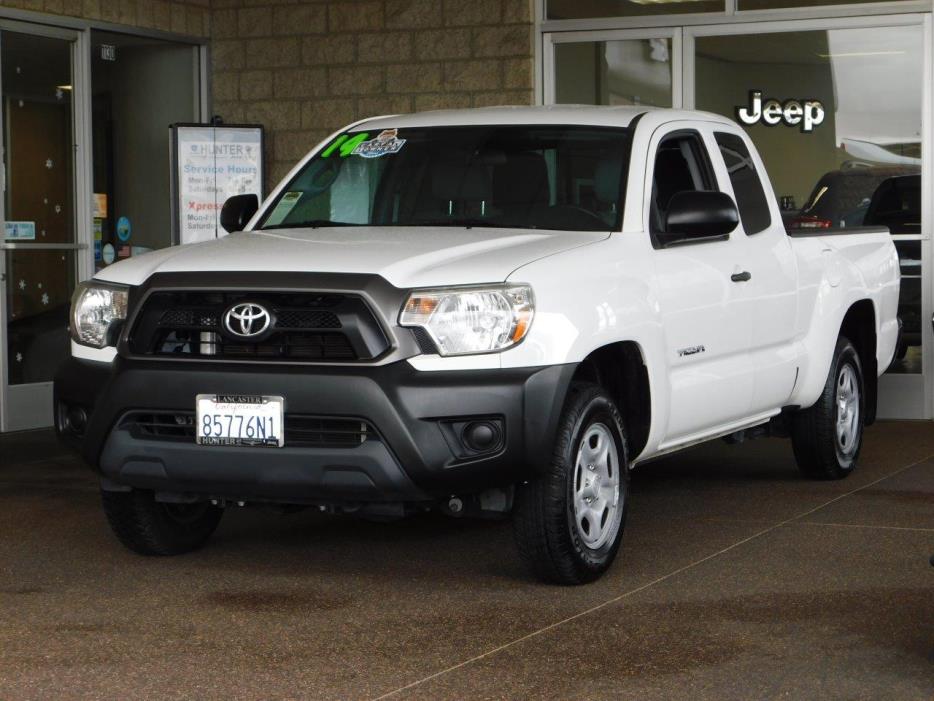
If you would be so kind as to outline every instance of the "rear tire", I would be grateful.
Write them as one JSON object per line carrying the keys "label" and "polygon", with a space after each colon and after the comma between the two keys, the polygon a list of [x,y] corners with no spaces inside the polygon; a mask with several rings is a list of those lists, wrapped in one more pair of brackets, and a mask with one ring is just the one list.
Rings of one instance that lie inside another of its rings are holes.
{"label": "rear tire", "polygon": [[610,567],[620,547],[628,503],[629,469],[625,433],[620,414],[610,396],[596,384],[573,383],[559,422],[551,463],[542,474],[517,488],[513,520],[516,539],[521,559],[536,577],[546,582],[571,585],[595,581]]}
{"label": "rear tire", "polygon": [[861,447],[864,422],[864,383],[860,359],[854,347],[847,338],[841,336],[837,342],[833,361],[821,396],[813,406],[796,414],[792,421],[792,444],[798,467],[805,476],[817,479],[843,479],[855,469]]}
{"label": "rear tire", "polygon": [[199,549],[216,530],[224,510],[207,502],[187,504],[173,504],[157,502],[151,491],[135,490],[128,492],[101,491],[101,495],[105,514],[115,535],[130,550],[143,555],[176,555]]}

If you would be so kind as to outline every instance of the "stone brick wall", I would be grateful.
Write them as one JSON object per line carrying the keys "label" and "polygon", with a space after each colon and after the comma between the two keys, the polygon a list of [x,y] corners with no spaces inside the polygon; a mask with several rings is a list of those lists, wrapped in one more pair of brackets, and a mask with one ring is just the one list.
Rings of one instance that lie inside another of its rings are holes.
{"label": "stone brick wall", "polygon": [[533,103],[532,0],[333,0],[322,2],[275,0],[212,0],[213,111],[229,122],[257,122],[266,125],[268,180],[270,187],[316,143],[346,122],[372,115],[442,108]]}
{"label": "stone brick wall", "polygon": [[315,143],[350,120],[373,115],[433,109],[533,102],[533,0],[0,0],[0,6],[104,21],[131,27],[156,29],[209,38],[211,43],[213,112],[228,122],[258,122],[267,127],[267,182],[271,188]]}
{"label": "stone brick wall", "polygon": [[109,22],[139,28],[154,29],[202,37],[210,37],[210,10],[211,0],[0,0],[0,7],[19,9]]}

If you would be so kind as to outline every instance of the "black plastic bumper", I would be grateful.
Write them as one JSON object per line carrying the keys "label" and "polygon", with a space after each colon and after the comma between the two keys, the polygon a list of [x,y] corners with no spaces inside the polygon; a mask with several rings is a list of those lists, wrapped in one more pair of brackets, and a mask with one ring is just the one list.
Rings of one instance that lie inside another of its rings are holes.
{"label": "black plastic bumper", "polygon": [[[87,462],[101,473],[109,487],[133,486],[171,494],[297,503],[352,502],[416,502],[516,483],[548,464],[555,427],[575,366],[446,372],[419,372],[405,361],[378,367],[331,367],[241,366],[127,360],[119,356],[112,364],[69,359],[54,380],[57,424],[60,439],[78,450]],[[122,419],[131,411],[193,411],[198,393],[283,395],[288,414],[357,418],[369,422],[379,433],[379,440],[350,447],[300,447],[254,448],[197,446],[193,440],[171,441],[142,437],[125,428]],[[501,444],[490,452],[465,454],[450,427],[460,420],[478,417],[498,419],[504,429]],[[79,432],[68,426],[63,416],[76,406],[86,410],[86,426]]]}

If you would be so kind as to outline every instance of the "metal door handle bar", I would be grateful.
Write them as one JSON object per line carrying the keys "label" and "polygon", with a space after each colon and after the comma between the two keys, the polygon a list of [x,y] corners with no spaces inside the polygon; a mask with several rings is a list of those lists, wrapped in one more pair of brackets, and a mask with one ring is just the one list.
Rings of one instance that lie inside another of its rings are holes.
{"label": "metal door handle bar", "polygon": [[39,243],[0,243],[0,250],[88,250],[88,245],[84,243],[74,244]]}

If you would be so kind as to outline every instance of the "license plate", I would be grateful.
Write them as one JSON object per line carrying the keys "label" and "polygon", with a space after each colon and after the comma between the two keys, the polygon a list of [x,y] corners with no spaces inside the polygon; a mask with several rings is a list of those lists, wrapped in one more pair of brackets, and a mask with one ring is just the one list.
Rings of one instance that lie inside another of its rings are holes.
{"label": "license plate", "polygon": [[200,394],[196,396],[197,414],[197,443],[201,445],[220,446],[282,447],[284,443],[283,418],[284,412],[284,398],[276,396],[224,395]]}

